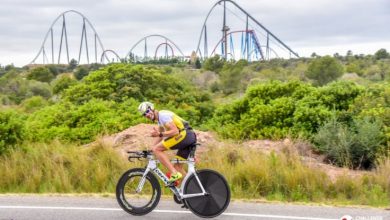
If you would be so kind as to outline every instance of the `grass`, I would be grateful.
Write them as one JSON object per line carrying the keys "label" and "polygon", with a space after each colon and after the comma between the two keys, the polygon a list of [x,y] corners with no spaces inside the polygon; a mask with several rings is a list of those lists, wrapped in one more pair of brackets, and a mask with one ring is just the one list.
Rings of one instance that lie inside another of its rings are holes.
{"label": "grass", "polygon": [[0,193],[79,193],[114,192],[116,182],[122,173],[127,169],[127,165],[111,147],[98,144],[87,148],[73,145],[65,145],[58,142],[54,142],[49,144],[31,144],[11,151],[0,157]]}
{"label": "grass", "polygon": [[280,155],[273,152],[268,155],[250,148],[234,146],[214,147],[207,154],[203,155],[203,160],[199,168],[208,167],[215,169],[224,174],[230,184],[233,197],[237,199],[254,199],[265,198],[268,200],[273,200],[291,202],[310,202],[334,204],[347,205],[366,205],[378,207],[386,207],[390,205],[390,158],[382,158],[378,163],[377,169],[370,173],[356,179],[352,179],[346,175],[339,177],[336,181],[332,181],[325,173],[319,170],[310,168],[304,165],[301,161],[298,154],[294,148],[287,146]]}
{"label": "grass", "polygon": [[[390,158],[381,158],[377,163],[377,169],[362,177],[352,179],[346,175],[340,177],[335,181],[331,181],[325,173],[319,170],[309,168],[302,163],[296,150],[290,146],[283,149],[281,153],[275,153],[265,154],[256,150],[232,144],[210,148],[207,153],[200,155],[198,169],[207,168],[215,169],[225,176],[231,187],[232,198],[240,200],[262,200],[292,202],[309,202],[344,205],[365,205],[377,207],[388,207],[390,203]],[[0,193],[74,193],[78,194],[89,193],[96,193],[110,195],[115,192],[115,186],[121,174],[126,170],[133,167],[142,167],[146,164],[142,162],[129,163],[116,152],[113,148],[102,143],[98,143],[88,147],[75,146],[54,141],[49,144],[29,144],[11,151],[4,155],[0,156]],[[163,187],[163,195],[167,196],[172,195],[169,190]]]}

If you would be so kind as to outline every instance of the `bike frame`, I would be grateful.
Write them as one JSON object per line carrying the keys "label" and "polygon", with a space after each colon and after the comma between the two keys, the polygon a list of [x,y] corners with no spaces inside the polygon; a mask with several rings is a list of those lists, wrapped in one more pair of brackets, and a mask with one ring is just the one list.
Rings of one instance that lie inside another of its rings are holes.
{"label": "bike frame", "polygon": [[[182,182],[181,187],[179,188],[170,183],[168,178],[158,167],[159,161],[155,159],[153,155],[147,155],[148,164],[141,180],[136,190],[137,193],[141,192],[145,182],[147,174],[150,172],[154,173],[159,179],[161,179],[164,184],[170,188],[172,192],[176,195],[179,200],[207,195],[207,193],[204,189],[203,185],[202,185],[196,172],[195,161],[193,157],[189,157],[188,160],[180,160],[176,159],[170,161],[173,163],[179,163],[188,164],[188,171]],[[199,185],[202,192],[201,193],[187,194],[183,194],[185,184],[193,173]]]}

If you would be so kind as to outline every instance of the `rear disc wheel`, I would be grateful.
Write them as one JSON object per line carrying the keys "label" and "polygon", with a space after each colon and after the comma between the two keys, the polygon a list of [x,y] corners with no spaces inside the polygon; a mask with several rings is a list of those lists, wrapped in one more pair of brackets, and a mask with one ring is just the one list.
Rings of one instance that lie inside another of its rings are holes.
{"label": "rear disc wheel", "polygon": [[[222,175],[215,171],[206,169],[197,171],[197,175],[205,190],[208,195],[195,197],[186,199],[184,201],[187,206],[192,212],[200,217],[209,218],[215,217],[221,214],[225,211],[228,206],[230,202],[230,189],[228,184],[226,180]],[[202,193],[202,191],[195,176],[191,175],[188,180],[185,184],[184,190],[184,194],[189,194]]]}

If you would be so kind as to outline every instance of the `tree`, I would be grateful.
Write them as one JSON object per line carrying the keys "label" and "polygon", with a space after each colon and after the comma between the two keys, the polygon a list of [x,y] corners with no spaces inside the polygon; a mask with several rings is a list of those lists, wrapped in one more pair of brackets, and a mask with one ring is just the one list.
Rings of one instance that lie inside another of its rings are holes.
{"label": "tree", "polygon": [[89,72],[87,68],[83,66],[79,66],[81,67],[78,67],[74,73],[74,77],[78,80],[80,80],[89,74]]}
{"label": "tree", "polygon": [[229,62],[225,63],[220,73],[220,85],[222,90],[224,94],[230,94],[235,92],[239,90],[242,85],[241,80],[242,80],[242,76],[243,68],[248,65],[248,61],[244,60],[240,60],[235,63]]}
{"label": "tree", "polygon": [[385,80],[386,76],[390,75],[390,66],[383,61],[379,61],[379,70],[381,71],[379,71],[381,78],[381,80]]}
{"label": "tree", "polygon": [[31,79],[43,82],[50,82],[53,78],[54,80],[54,75],[52,74],[48,68],[41,66],[43,67],[38,67],[31,70],[27,77],[29,79]]}
{"label": "tree", "polygon": [[378,50],[375,54],[375,57],[377,60],[389,58],[390,56],[390,54],[385,50],[387,49],[382,49]]}
{"label": "tree", "polygon": [[196,58],[195,64],[195,68],[198,69],[202,68],[201,67],[201,64],[199,58]]}
{"label": "tree", "polygon": [[74,70],[76,68],[78,64],[77,60],[73,59],[71,59],[71,61],[69,63],[69,70]]}
{"label": "tree", "polygon": [[54,94],[58,94],[62,92],[64,90],[68,88],[73,85],[77,84],[77,81],[74,79],[70,77],[62,75],[54,81],[53,86],[53,92]]}
{"label": "tree", "polygon": [[225,60],[218,55],[214,55],[216,56],[209,58],[205,60],[203,67],[206,70],[215,71],[213,72],[219,73],[224,65],[225,64]]}
{"label": "tree", "polygon": [[19,113],[14,110],[7,110],[5,111],[1,110],[0,113],[0,155],[10,148],[11,147],[15,146],[19,141],[23,140],[24,134],[24,121],[23,117]]}
{"label": "tree", "polygon": [[343,67],[338,60],[329,56],[325,56],[325,57],[318,58],[313,60],[309,65],[308,69],[305,73],[306,77],[310,79],[314,80],[314,84],[322,86],[342,76],[343,72]]}
{"label": "tree", "polygon": [[1,63],[0,66],[0,77],[4,75],[6,73],[5,68],[1,66]]}

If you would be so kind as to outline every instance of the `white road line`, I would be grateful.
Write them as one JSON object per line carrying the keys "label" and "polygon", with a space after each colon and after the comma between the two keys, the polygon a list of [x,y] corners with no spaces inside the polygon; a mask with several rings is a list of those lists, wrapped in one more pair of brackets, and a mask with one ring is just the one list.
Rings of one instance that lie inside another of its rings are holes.
{"label": "white road line", "polygon": [[[106,208],[84,207],[66,207],[46,206],[0,206],[0,209],[36,209],[57,210],[82,210],[103,211],[123,211],[122,209],[116,208]],[[338,219],[321,218],[311,217],[289,216],[275,215],[267,215],[255,214],[233,213],[224,213],[221,215],[230,216],[252,217],[259,218],[275,218],[303,220],[340,220]],[[176,213],[189,214],[192,212],[188,211],[166,210],[153,210],[153,212],[162,213]]]}

